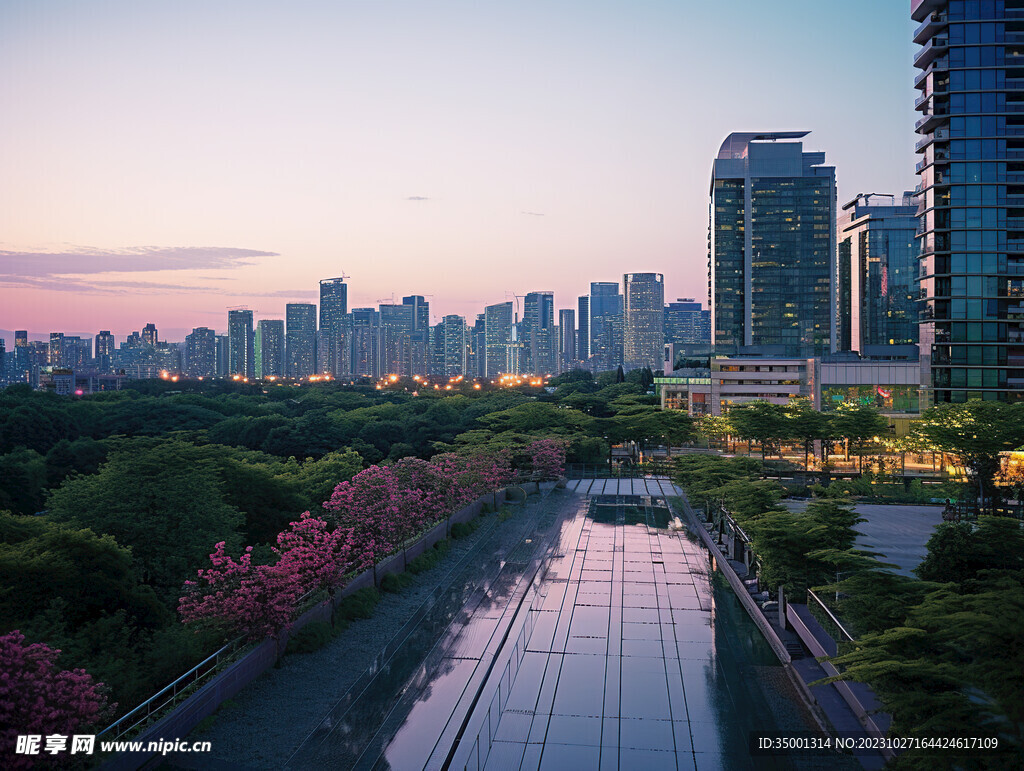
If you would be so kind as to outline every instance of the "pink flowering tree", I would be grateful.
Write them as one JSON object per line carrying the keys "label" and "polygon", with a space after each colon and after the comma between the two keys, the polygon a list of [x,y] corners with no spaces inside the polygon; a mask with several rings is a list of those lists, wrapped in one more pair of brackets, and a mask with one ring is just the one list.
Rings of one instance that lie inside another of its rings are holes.
{"label": "pink flowering tree", "polygon": [[373,568],[376,583],[376,564],[395,549],[400,537],[398,477],[390,467],[372,466],[355,475],[351,480],[339,484],[329,500],[324,503],[324,508],[335,516],[338,527],[352,529],[353,556],[356,570]]}
{"label": "pink flowering tree", "polygon": [[210,556],[212,567],[198,571],[198,581],[185,581],[185,593],[179,602],[179,613],[184,623],[212,627],[228,634],[242,634],[252,641],[272,635],[276,639],[279,632],[290,623],[298,600],[303,593],[302,572],[297,562],[289,561],[272,565],[252,565],[252,547],[248,547],[237,561],[225,552],[225,542],[219,542]]}
{"label": "pink flowering tree", "polygon": [[40,643],[25,645],[25,636],[16,630],[0,636],[0,744],[4,746],[5,768],[30,768],[39,757],[28,755],[14,755],[18,735],[44,736],[57,734],[69,737],[88,728],[93,728],[111,715],[116,705],[107,705],[106,685],[97,682],[83,669],[61,670],[57,662],[60,651]]}
{"label": "pink flowering tree", "polygon": [[290,523],[289,528],[278,535],[275,551],[279,556],[278,566],[294,572],[304,591],[313,591],[319,589],[331,589],[343,583],[345,574],[352,568],[352,531],[346,527],[330,530],[324,518],[314,517],[307,511],[302,514],[299,520]]}
{"label": "pink flowering tree", "polygon": [[556,439],[540,439],[532,442],[526,447],[526,452],[530,459],[534,476],[544,480],[555,479],[563,475],[565,467],[566,449],[566,444],[564,440]]}

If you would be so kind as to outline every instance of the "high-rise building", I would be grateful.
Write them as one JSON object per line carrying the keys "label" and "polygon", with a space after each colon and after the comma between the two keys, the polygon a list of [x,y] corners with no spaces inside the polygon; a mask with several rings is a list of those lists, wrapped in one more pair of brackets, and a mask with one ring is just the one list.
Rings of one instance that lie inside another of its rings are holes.
{"label": "high-rise building", "polygon": [[217,359],[218,345],[217,347],[218,337],[214,330],[206,327],[193,328],[191,335],[187,335],[185,341],[185,372],[191,377],[212,377],[218,375]]}
{"label": "high-rise building", "polygon": [[411,370],[411,345],[416,319],[416,307],[411,304],[380,304],[379,308],[382,366],[384,370],[383,374],[396,374],[402,376],[409,376],[413,374]]}
{"label": "high-rise building", "polygon": [[718,354],[755,353],[788,356],[810,356],[831,351],[835,335],[835,232],[836,196],[835,169],[826,165],[824,152],[804,152],[800,140],[810,132],[777,132],[773,133],[734,133],[725,139],[713,164],[709,234],[709,264],[713,343]]}
{"label": "high-rise building", "polygon": [[352,310],[352,374],[358,377],[365,377],[376,378],[381,376],[380,319],[378,311],[372,308],[357,308]]}
{"label": "high-rise building", "polygon": [[141,338],[144,345],[155,347],[158,345],[158,333],[156,325],[152,323],[147,323],[141,333]]}
{"label": "high-rise building", "polygon": [[467,361],[467,372],[473,376],[481,378],[486,376],[486,329],[485,314],[478,314],[473,325],[470,336],[470,355],[472,359],[471,364]]}
{"label": "high-rise building", "polygon": [[216,335],[216,377],[227,377],[229,370],[229,350],[230,348],[228,335]]}
{"label": "high-rise building", "polygon": [[921,409],[940,402],[961,402],[970,399],[1024,400],[1024,314],[1019,313],[1024,289],[1024,162],[1024,81],[1019,63],[1024,60],[1023,6],[1016,0],[912,0],[912,18],[920,23],[913,40],[921,46],[914,59],[919,96],[915,106],[925,114],[916,123],[919,180],[920,290]]}
{"label": "high-rise building", "polygon": [[253,310],[245,309],[237,309],[228,311],[228,374],[251,378],[255,376]]}
{"label": "high-rise building", "polygon": [[445,315],[442,320],[443,336],[443,346],[444,376],[451,378],[466,374],[466,357],[467,343],[465,318],[457,315]]}
{"label": "high-rise building", "polygon": [[559,314],[558,337],[558,348],[560,363],[560,371],[572,370],[578,366],[576,318],[574,309],[560,309]]}
{"label": "high-rise building", "polygon": [[255,335],[256,376],[262,378],[273,376],[280,377],[286,373],[285,347],[285,320],[276,320],[259,320]]}
{"label": "high-rise building", "polygon": [[66,336],[61,337],[61,346],[59,366],[75,370],[81,370],[87,367],[91,360],[92,342],[89,338],[84,339],[79,336]]}
{"label": "high-rise building", "polygon": [[50,332],[49,339],[47,362],[50,366],[61,366],[62,346],[62,342],[64,334],[60,332]]}
{"label": "high-rise building", "polygon": [[623,297],[619,292],[619,284],[614,282],[591,282],[588,308],[589,310],[589,341],[588,348],[590,369],[596,373],[613,370],[623,363]]}
{"label": "high-rise building", "polygon": [[317,354],[316,350],[317,334],[317,310],[315,304],[303,303],[286,304],[286,341],[285,348],[287,377],[305,378],[316,373],[317,366]]}
{"label": "high-rise building", "polygon": [[678,346],[710,346],[711,311],[703,308],[701,303],[692,298],[680,298],[676,302],[668,303],[664,309],[665,342]]}
{"label": "high-rise building", "polygon": [[525,297],[523,318],[519,326],[519,333],[521,344],[521,351],[518,371],[523,373],[544,374],[554,373],[556,369],[556,351],[557,341],[555,333],[553,292],[548,291],[528,293]]}
{"label": "high-rise building", "polygon": [[347,296],[347,287],[342,276],[320,280],[319,285],[319,332],[317,337],[318,371],[336,376],[348,373],[350,369],[351,345],[350,333],[351,319],[348,313]]}
{"label": "high-rise building", "polygon": [[115,342],[114,337],[109,330],[102,330],[95,337],[94,349],[97,368],[100,372],[104,373],[110,371],[115,348]]}
{"label": "high-rise building", "polygon": [[648,367],[657,368],[663,358],[664,336],[664,276],[659,273],[626,273],[623,279],[624,296],[623,339],[623,363],[626,370]]}
{"label": "high-rise building", "polygon": [[859,195],[842,207],[838,222],[838,309],[837,350],[870,354],[873,346],[916,345],[918,338],[917,296],[918,292],[917,262],[918,250],[916,207],[912,193],[905,193],[899,203],[891,196],[875,194]]}
{"label": "high-rise building", "polygon": [[484,319],[485,323],[485,377],[494,378],[503,373],[512,372],[513,316],[513,305],[511,301],[485,307]]}
{"label": "high-rise building", "polygon": [[589,321],[589,295],[578,296],[578,310],[577,317],[578,321],[577,338],[577,357],[584,365],[588,360],[590,355],[589,342],[590,344]]}

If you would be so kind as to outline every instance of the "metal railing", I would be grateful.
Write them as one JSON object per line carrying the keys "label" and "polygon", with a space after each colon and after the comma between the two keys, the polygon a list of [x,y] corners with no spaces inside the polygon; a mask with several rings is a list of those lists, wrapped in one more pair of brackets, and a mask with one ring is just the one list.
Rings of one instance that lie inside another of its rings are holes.
{"label": "metal railing", "polygon": [[245,637],[241,636],[226,644],[213,654],[182,675],[138,706],[99,732],[97,736],[111,735],[112,740],[117,740],[148,722],[153,716],[176,702],[185,695],[191,695],[197,684],[219,671],[226,662],[234,659],[234,655],[245,642]]}
{"label": "metal railing", "polygon": [[[833,627],[839,632],[839,636],[843,638],[841,641],[848,642],[853,642],[854,638],[818,595],[812,590],[808,588],[807,593],[808,600],[807,601],[808,609],[814,614],[815,610],[822,612]],[[831,629],[825,629],[835,637],[836,636]]]}

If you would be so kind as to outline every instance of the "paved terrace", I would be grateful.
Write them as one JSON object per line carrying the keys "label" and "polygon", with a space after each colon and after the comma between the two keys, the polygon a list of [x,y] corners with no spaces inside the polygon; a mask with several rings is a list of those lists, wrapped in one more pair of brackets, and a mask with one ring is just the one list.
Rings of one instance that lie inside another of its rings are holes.
{"label": "paved terrace", "polygon": [[[222,760],[218,767],[361,768],[594,769],[849,768],[845,758],[751,757],[746,749],[750,731],[814,731],[816,724],[781,666],[728,587],[711,575],[707,554],[684,534],[665,531],[664,498],[679,493],[666,479],[598,479],[573,482],[568,490],[544,492],[504,523],[488,517],[490,528],[458,565],[450,566],[437,588],[356,683],[330,697],[330,682],[352,666],[343,647],[333,645],[306,658],[312,676],[301,680],[281,669],[231,717],[208,735]],[[295,749],[263,751],[247,760],[218,752],[218,738],[246,737],[259,748],[271,733]],[[297,726],[289,702],[300,712],[321,711],[309,729]],[[349,629],[385,623],[388,618],[376,617]]]}

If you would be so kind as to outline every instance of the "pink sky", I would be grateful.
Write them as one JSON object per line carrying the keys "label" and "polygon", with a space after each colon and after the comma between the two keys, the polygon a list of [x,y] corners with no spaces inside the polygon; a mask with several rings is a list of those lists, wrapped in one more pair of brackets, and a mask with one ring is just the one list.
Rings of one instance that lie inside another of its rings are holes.
{"label": "pink sky", "polygon": [[[173,340],[196,325],[225,329],[228,306],[248,305],[262,318],[282,318],[286,302],[315,300],[318,279],[348,273],[351,308],[409,294],[430,295],[432,315],[473,315],[512,292],[554,290],[557,308],[572,307],[591,281],[620,280],[624,272],[664,272],[667,296],[706,299],[707,186],[712,157],[731,131],[811,129],[807,150],[824,150],[836,169],[843,201],[862,190],[899,192],[913,184],[912,44],[906,4],[871,0],[852,24],[843,5],[791,0],[789,15],[751,0],[727,4],[534,2],[500,5],[457,2],[293,3],[42,3],[14,0],[0,5],[0,155],[0,329],[130,332],[152,321]],[[808,40],[827,55],[808,67]]]}

